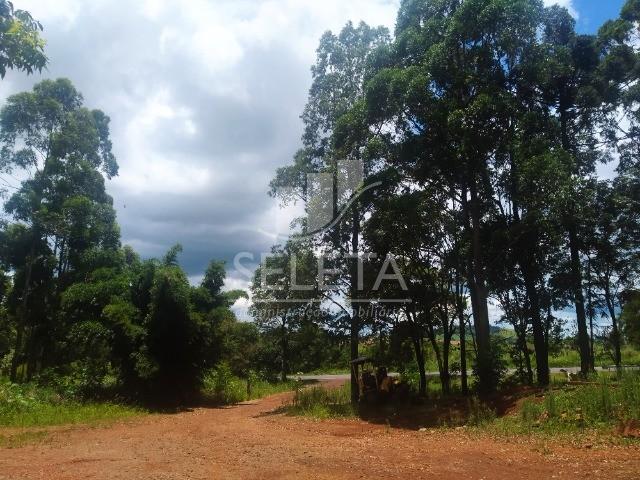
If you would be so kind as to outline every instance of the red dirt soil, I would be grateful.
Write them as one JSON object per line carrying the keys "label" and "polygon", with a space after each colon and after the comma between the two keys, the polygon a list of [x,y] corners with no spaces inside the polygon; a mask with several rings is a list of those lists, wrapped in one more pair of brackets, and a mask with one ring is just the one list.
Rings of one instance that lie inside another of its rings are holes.
{"label": "red dirt soil", "polygon": [[584,448],[561,446],[556,443],[545,444],[540,440],[502,440],[461,430],[436,430],[420,431],[389,428],[356,420],[337,420],[319,421],[285,416],[276,412],[290,394],[282,394],[228,408],[199,408],[183,413],[150,415],[139,419],[102,427],[72,427],[51,430],[50,438],[43,443],[15,449],[0,449],[0,480],[15,479],[71,480],[80,479],[133,479],[209,479],[213,480],[258,479],[485,479],[489,480],[510,479],[587,478],[626,479],[640,478],[640,446]]}

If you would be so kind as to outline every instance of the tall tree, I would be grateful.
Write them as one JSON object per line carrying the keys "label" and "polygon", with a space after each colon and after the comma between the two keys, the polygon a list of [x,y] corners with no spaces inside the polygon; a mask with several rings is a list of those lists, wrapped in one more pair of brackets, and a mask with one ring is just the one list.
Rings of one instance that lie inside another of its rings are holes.
{"label": "tall tree", "polygon": [[394,145],[395,164],[420,184],[437,183],[449,191],[451,205],[460,210],[459,226],[464,242],[465,275],[473,313],[481,388],[488,390],[494,387],[488,308],[489,295],[487,246],[493,221],[504,206],[495,191],[504,163],[503,159],[519,112],[513,98],[523,87],[533,47],[537,38],[542,2],[530,0],[511,2],[483,0],[456,1],[452,0],[422,1],[403,1],[398,16],[395,43],[382,70],[369,84],[369,111],[377,122],[382,117],[396,129],[387,139]]}
{"label": "tall tree", "polygon": [[[312,201],[310,194],[312,187],[309,174],[324,173],[333,177],[332,194],[325,200],[334,204],[328,207],[333,214],[341,212],[341,219],[332,228],[323,230],[316,237],[319,247],[332,254],[335,267],[341,271],[342,297],[348,299],[357,297],[357,256],[360,249],[361,226],[365,212],[359,201],[350,202],[358,186],[347,179],[356,172],[344,172],[342,160],[349,160],[354,164],[362,165],[364,181],[370,170],[361,154],[362,142],[343,142],[340,151],[336,151],[336,141],[334,134],[339,121],[353,125],[359,117],[353,118],[353,109],[363,97],[364,85],[370,73],[375,51],[389,41],[388,31],[384,27],[373,28],[361,22],[357,27],[349,22],[338,35],[328,32],[322,36],[317,52],[317,60],[312,69],[313,82],[309,94],[309,99],[302,116],[305,127],[303,138],[303,148],[296,154],[294,164],[278,170],[275,178],[271,183],[272,193],[286,201],[296,198],[306,202]],[[354,303],[350,315],[351,359],[357,358],[361,321],[358,317],[358,306]],[[357,380],[352,373],[351,384],[352,400],[356,402],[358,394]],[[340,196],[340,185],[346,179],[350,188],[344,189]],[[350,205],[349,212],[344,212],[345,205]]]}
{"label": "tall tree", "polygon": [[[0,114],[0,172],[21,171],[27,178],[5,204],[5,209],[14,219],[25,227],[28,238],[22,258],[15,258],[12,266],[17,272],[15,294],[20,296],[16,342],[11,377],[15,379],[19,362],[23,359],[25,344],[29,344],[34,337],[25,342],[25,331],[28,321],[49,324],[40,335],[45,341],[51,331],[60,294],[69,283],[80,264],[83,252],[93,247],[119,248],[119,233],[115,220],[111,197],[106,194],[104,176],[110,178],[117,174],[118,169],[109,138],[109,119],[102,111],[83,108],[83,98],[68,79],[46,80],[34,86],[33,91],[10,96]],[[35,313],[37,302],[32,300],[32,294],[39,292],[39,305],[50,305],[39,313]],[[30,354],[30,364],[37,355],[32,347]]]}
{"label": "tall tree", "polygon": [[555,6],[548,9],[544,21],[543,45],[548,59],[546,70],[547,77],[543,85],[544,96],[559,127],[557,143],[566,155],[566,161],[573,179],[573,190],[567,198],[562,220],[566,233],[572,299],[575,307],[582,374],[586,374],[593,369],[591,358],[584,294],[584,274],[582,264],[585,247],[580,236],[582,212],[580,198],[595,170],[596,161],[608,159],[598,139],[598,114],[602,101],[597,74],[600,63],[595,36],[577,35],[575,31],[575,21],[566,9]]}

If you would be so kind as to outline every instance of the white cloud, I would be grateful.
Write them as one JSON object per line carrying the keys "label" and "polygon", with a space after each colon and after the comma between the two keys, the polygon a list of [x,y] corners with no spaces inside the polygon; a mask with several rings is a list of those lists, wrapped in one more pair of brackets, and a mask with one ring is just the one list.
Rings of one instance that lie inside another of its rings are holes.
{"label": "white cloud", "polygon": [[164,154],[148,148],[153,142],[153,138],[162,123],[170,123],[173,127],[173,134],[177,137],[191,137],[197,132],[192,117],[192,113],[189,108],[174,104],[168,90],[164,89],[147,98],[144,105],[139,106],[139,112],[130,119],[125,127],[126,134],[122,140],[128,156],[126,162],[121,162],[120,175],[113,181],[116,186],[137,195],[145,193],[187,193],[191,194],[210,186],[210,170],[206,167],[185,164],[176,159],[169,158]]}
{"label": "white cloud", "polygon": [[[16,2],[16,8],[24,9],[32,13],[34,17],[42,22],[55,22],[57,27],[65,29],[69,29],[77,21],[86,5],[82,0],[64,0],[54,1],[32,0],[20,0],[20,3]],[[95,5],[105,0],[98,0],[92,3]]]}
{"label": "white cloud", "polygon": [[[311,80],[309,71],[320,36],[327,30],[338,31],[348,20],[387,25],[393,31],[399,0],[139,0],[15,0],[19,7],[31,11],[43,24],[51,65],[43,75],[28,78],[12,71],[0,85],[0,98],[27,88],[42,78],[68,76],[85,95],[89,107],[103,109],[112,119],[112,137],[121,175],[108,184],[122,225],[123,240],[145,256],[162,256],[169,246],[180,241],[184,247],[183,261],[193,284],[198,283],[210,257],[226,259],[231,270],[233,255],[239,251],[264,252],[286,231],[290,220],[300,213],[300,206],[282,210],[267,195],[268,183],[277,167],[289,163],[299,143],[301,124],[299,119]],[[232,270],[224,288],[248,288],[248,280]],[[545,5],[558,4],[568,8],[576,19],[579,15],[572,0],[544,0]],[[240,299],[233,308],[240,318],[248,318],[249,300]],[[494,301],[489,306],[492,324],[504,313]]]}
{"label": "white cloud", "polygon": [[[43,24],[50,64],[47,72],[31,77],[11,71],[0,85],[0,98],[28,88],[41,78],[69,77],[84,95],[88,106],[104,110],[111,117],[112,140],[120,168],[120,176],[107,184],[118,212],[124,242],[129,242],[145,256],[160,255],[178,240],[184,245],[183,262],[191,275],[201,274],[210,258],[232,259],[237,251],[267,252],[277,233],[283,233],[297,209],[278,210],[277,202],[267,196],[268,184],[277,167],[288,164],[300,143],[301,114],[311,81],[310,68],[320,36],[327,30],[339,31],[348,20],[393,28],[400,0],[141,0],[135,3],[123,0],[20,0],[19,7],[30,10]],[[570,0],[555,1],[570,8],[577,15]]]}
{"label": "white cloud", "polygon": [[546,6],[550,6],[556,4],[564,7],[567,8],[574,18],[579,18],[579,12],[575,9],[573,4],[573,0],[544,0],[545,7]]}

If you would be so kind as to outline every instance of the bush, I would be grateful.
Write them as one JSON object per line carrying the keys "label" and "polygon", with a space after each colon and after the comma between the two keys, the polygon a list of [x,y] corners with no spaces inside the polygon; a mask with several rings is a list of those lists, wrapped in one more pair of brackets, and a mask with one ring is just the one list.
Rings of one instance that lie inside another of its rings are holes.
{"label": "bush", "polygon": [[233,375],[227,363],[222,363],[207,373],[204,379],[204,391],[214,402],[227,405],[241,402],[246,400],[248,396],[246,383],[239,378]]}

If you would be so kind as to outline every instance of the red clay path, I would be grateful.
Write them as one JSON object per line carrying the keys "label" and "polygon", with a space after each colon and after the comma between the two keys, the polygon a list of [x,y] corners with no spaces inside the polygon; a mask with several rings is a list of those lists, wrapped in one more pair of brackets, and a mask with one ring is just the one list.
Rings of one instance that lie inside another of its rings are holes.
{"label": "red clay path", "polygon": [[478,479],[493,480],[571,478],[640,479],[640,447],[559,446],[535,440],[509,441],[474,435],[463,430],[429,430],[425,432],[389,428],[356,420],[322,421],[289,417],[275,412],[288,395],[284,394],[228,408],[201,408],[177,414],[160,414],[103,427],[72,427],[53,430],[46,442],[15,449],[0,449],[0,479],[86,480],[205,479],[209,480],[262,479]]}

